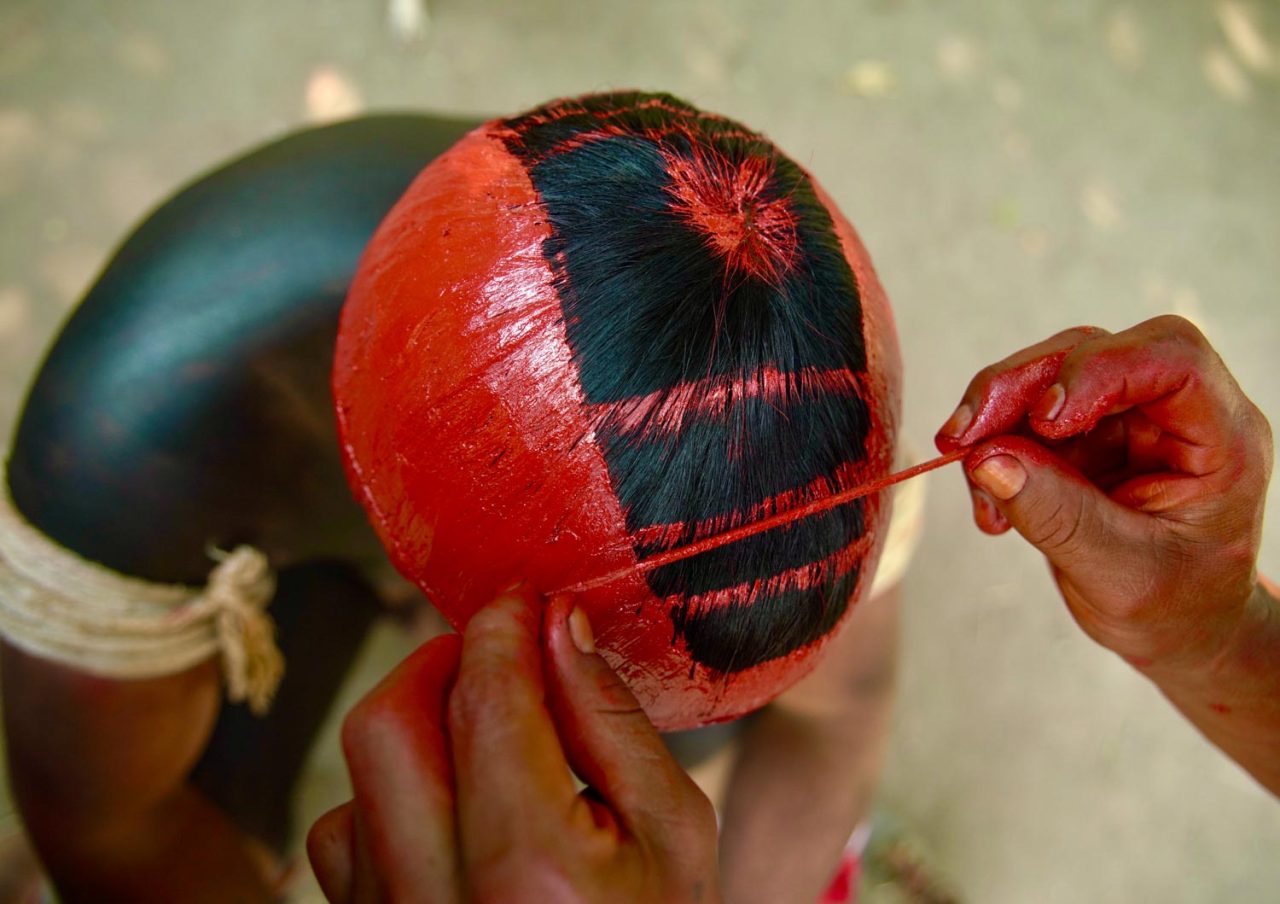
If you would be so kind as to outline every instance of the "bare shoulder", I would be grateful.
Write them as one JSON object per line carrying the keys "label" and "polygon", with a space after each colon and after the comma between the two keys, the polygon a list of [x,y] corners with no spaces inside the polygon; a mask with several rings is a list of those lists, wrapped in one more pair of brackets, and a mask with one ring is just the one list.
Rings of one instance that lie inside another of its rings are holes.
{"label": "bare shoulder", "polygon": [[380,220],[420,169],[467,129],[471,123],[409,115],[376,117],[300,132],[255,150],[191,183],[151,214],[119,247],[54,343],[32,385],[8,465],[13,498],[27,518],[60,543],[115,569],[156,580],[196,582],[208,571],[207,546],[254,542],[282,563],[318,555],[377,556],[376,542],[349,497],[338,458],[328,385],[337,318],[360,252]]}

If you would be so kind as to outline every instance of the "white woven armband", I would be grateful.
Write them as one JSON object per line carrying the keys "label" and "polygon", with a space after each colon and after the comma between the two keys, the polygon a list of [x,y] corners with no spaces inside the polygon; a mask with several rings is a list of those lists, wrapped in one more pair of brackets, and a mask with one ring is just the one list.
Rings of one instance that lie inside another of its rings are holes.
{"label": "white woven armband", "polygon": [[219,653],[229,699],[246,702],[256,714],[266,713],[283,673],[283,659],[275,642],[275,626],[265,610],[275,592],[275,580],[264,554],[246,545],[214,556],[218,560],[203,588],[155,583],[121,575],[60,546],[25,520],[12,503],[4,470],[0,470],[0,633],[8,642],[30,653],[87,672],[118,679],[138,679],[175,674]]}

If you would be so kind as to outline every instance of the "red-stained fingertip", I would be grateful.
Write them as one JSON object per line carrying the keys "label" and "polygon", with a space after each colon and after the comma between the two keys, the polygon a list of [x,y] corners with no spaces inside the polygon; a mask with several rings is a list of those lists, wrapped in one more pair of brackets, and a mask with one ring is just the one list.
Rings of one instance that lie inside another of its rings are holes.
{"label": "red-stained fingertip", "polygon": [[560,592],[547,597],[544,615],[544,642],[549,652],[554,653],[560,639],[566,640],[572,643],[568,621],[570,613],[575,607],[573,594]]}
{"label": "red-stained fingertip", "polygon": [[1046,422],[1052,422],[1059,416],[1066,402],[1066,392],[1061,383],[1053,383],[1032,408],[1029,414],[1030,419]]}
{"label": "red-stained fingertip", "polygon": [[939,430],[935,438],[935,443],[940,451],[947,452],[952,451],[962,445],[961,439],[973,420],[973,409],[966,403],[961,403]]}

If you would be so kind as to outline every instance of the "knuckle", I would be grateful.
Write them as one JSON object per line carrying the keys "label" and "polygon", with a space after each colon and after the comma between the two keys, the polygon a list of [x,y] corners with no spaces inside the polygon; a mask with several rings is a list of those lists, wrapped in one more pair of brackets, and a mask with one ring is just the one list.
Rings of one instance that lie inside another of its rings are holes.
{"label": "knuckle", "polygon": [[687,808],[690,830],[696,840],[704,842],[715,838],[718,832],[717,816],[714,806],[711,801],[696,784],[689,782]]}
{"label": "knuckle", "polygon": [[643,708],[635,696],[622,680],[611,670],[600,669],[593,677],[591,683],[596,699],[593,703],[593,707],[597,713],[607,716],[627,719],[648,718]]}
{"label": "knuckle", "polygon": [[358,755],[370,742],[371,738],[378,733],[379,727],[389,720],[389,708],[383,704],[383,698],[379,695],[372,695],[360,701],[343,719],[340,730],[340,742],[345,756],[349,759],[354,755]]}
{"label": "knuckle", "polygon": [[505,636],[514,631],[516,627],[512,615],[503,608],[495,606],[488,606],[476,612],[466,624],[466,634],[471,637],[498,635]]}
{"label": "knuckle", "polygon": [[1179,315],[1173,314],[1163,314],[1149,320],[1147,324],[1157,332],[1166,336],[1195,343],[1205,343],[1205,338],[1200,330],[1189,320]]}
{"label": "knuckle", "polygon": [[1101,336],[1110,335],[1107,331],[1099,327],[1091,325],[1079,325],[1062,331],[1051,338],[1055,340],[1063,339],[1080,341]]}
{"label": "knuckle", "polygon": [[1034,545],[1044,550],[1059,554],[1068,554],[1077,548],[1085,534],[1086,516],[1083,506],[1072,506],[1060,501],[1048,506],[1038,515],[1033,518],[1028,537]]}
{"label": "knuckle", "polygon": [[489,661],[481,664],[473,664],[462,673],[449,696],[447,707],[449,722],[453,725],[467,725],[484,716],[488,712],[521,698],[528,693],[528,686],[515,669],[500,662]]}
{"label": "knuckle", "polygon": [[976,387],[980,387],[988,385],[997,379],[1004,370],[1001,364],[997,363],[993,363],[981,368],[974,377],[972,383]]}
{"label": "knuckle", "polygon": [[1006,369],[1001,362],[987,365],[979,370],[971,380],[964,394],[964,399],[973,403],[981,402],[989,390],[999,379]]}

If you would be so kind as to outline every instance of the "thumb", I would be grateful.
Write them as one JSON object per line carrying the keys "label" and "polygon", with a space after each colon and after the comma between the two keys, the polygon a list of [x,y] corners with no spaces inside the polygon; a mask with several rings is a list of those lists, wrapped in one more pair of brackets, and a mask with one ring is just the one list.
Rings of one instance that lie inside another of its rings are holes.
{"label": "thumb", "polygon": [[1096,582],[1092,579],[1126,565],[1130,553],[1147,533],[1146,517],[1109,499],[1102,490],[1053,452],[1031,439],[1005,436],[979,446],[964,460],[969,479],[988,493],[1011,526],[1048,558],[1051,564],[1078,585],[1087,586]]}
{"label": "thumb", "polygon": [[714,838],[714,814],[708,800],[672,757],[635,696],[597,652],[585,614],[567,594],[551,598],[544,621],[549,668],[547,678],[548,701],[567,759],[576,773],[607,803],[626,828],[664,846],[682,843],[671,836],[685,830],[695,833],[706,828]]}

